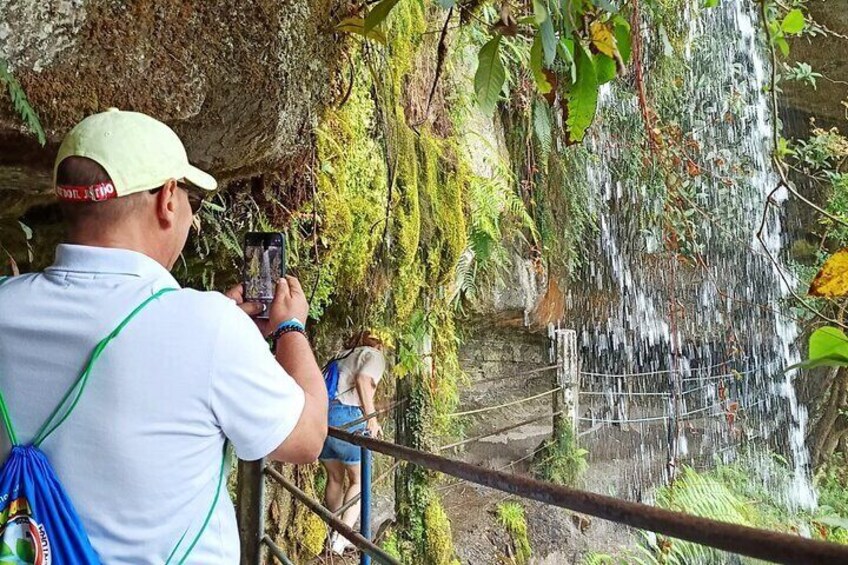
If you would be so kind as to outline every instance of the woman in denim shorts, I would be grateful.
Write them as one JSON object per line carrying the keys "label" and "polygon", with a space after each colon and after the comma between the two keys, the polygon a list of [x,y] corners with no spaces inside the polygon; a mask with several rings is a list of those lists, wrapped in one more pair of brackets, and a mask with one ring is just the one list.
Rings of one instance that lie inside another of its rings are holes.
{"label": "woman in denim shorts", "polygon": [[[344,349],[335,357],[338,367],[339,378],[336,398],[330,401],[328,421],[330,426],[342,427],[354,434],[367,429],[370,437],[381,437],[382,431],[376,417],[352,426],[346,425],[375,411],[374,400],[377,385],[381,379],[385,370],[382,342],[367,330],[352,335],[344,344]],[[360,447],[329,436],[319,457],[327,472],[327,483],[325,501],[326,507],[335,513],[345,502],[360,494]],[[353,528],[359,513],[360,506],[358,502],[343,512],[342,521]],[[331,550],[340,555],[351,544],[343,537],[333,533],[331,540]],[[348,483],[345,489],[345,478]]]}

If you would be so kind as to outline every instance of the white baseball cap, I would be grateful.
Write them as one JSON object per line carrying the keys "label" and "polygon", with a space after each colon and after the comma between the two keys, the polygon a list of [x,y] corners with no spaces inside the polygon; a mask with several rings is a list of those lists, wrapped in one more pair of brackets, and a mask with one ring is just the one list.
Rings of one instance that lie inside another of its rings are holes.
{"label": "white baseball cap", "polygon": [[[59,149],[54,166],[54,186],[59,199],[75,201],[97,201],[125,196],[157,188],[165,184],[170,179],[183,180],[203,190],[215,192],[218,183],[212,176],[189,163],[186,151],[180,139],[172,129],[163,123],[145,114],[111,108],[106,111],[86,117],[66,135]],[[92,186],[56,185],[56,172],[60,163],[66,158],[73,156],[86,157],[100,164],[112,180]]]}

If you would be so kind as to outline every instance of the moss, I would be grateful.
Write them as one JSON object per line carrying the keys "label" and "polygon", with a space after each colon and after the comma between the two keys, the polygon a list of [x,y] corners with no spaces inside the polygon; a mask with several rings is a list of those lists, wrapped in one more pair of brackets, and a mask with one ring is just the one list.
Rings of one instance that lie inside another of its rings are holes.
{"label": "moss", "polygon": [[[302,562],[317,556],[324,550],[327,533],[327,527],[321,519],[304,505],[295,503],[294,512],[286,531],[286,537],[291,542],[289,547]],[[316,464],[308,467],[296,469],[294,478],[307,495],[314,499],[319,497],[314,485],[314,477],[316,473]]]}
{"label": "moss", "polygon": [[403,557],[399,546],[400,542],[397,535],[394,531],[388,533],[381,546],[384,551],[393,557],[399,560]]}
{"label": "moss", "polygon": [[498,504],[496,511],[498,521],[505,529],[511,540],[511,556],[516,564],[523,565],[529,562],[532,552],[527,530],[527,523],[525,515],[524,508],[517,502],[508,501]]}
{"label": "moss", "polygon": [[429,502],[424,515],[424,522],[426,529],[426,534],[428,557],[428,561],[434,565],[448,565],[454,561],[453,548],[450,522],[441,504],[437,499],[433,498]]}

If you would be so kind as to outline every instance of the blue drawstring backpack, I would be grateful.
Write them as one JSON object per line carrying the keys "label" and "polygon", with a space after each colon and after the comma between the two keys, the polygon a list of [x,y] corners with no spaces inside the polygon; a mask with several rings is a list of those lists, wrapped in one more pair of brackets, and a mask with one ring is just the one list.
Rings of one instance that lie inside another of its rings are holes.
{"label": "blue drawstring backpack", "polygon": [[338,361],[337,359],[333,359],[325,366],[322,372],[324,377],[325,384],[328,394],[328,400],[332,401],[336,399],[338,392],[339,374]]}
{"label": "blue drawstring backpack", "polygon": [[[23,444],[18,441],[4,397],[0,392],[0,413],[12,447],[8,457],[0,470],[0,564],[54,565],[93,565],[101,563],[71,501],[40,446],[70,415],[77,405],[88,382],[94,366],[106,347],[142,309],[165,293],[177,289],[169,288],[159,291],[144,301],[123,320],[109,335],[97,344],[83,370],[29,444]],[[193,549],[207,525],[215,508],[225,472],[226,455],[222,460],[221,471],[214,501],[201,528],[181,559],[174,562],[183,563]],[[172,551],[167,563],[172,562],[187,533],[188,528]]]}
{"label": "blue drawstring backpack", "polygon": [[328,401],[331,402],[337,398],[338,394],[338,388],[340,376],[338,362],[348,357],[354,352],[355,348],[352,348],[339,357],[334,358],[327,363],[322,370],[326,388],[328,393]]}

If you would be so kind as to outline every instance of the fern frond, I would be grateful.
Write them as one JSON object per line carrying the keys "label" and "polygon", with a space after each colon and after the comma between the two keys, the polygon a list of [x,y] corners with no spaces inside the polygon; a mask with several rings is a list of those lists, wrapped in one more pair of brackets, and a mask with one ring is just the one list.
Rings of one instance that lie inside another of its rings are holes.
{"label": "fern frond", "polygon": [[534,134],[540,150],[540,163],[546,163],[552,147],[552,126],[550,113],[546,104],[537,98],[533,106],[533,110]]}
{"label": "fern frond", "polygon": [[30,104],[25,92],[20,84],[9,70],[6,61],[0,59],[0,81],[6,85],[13,106],[18,113],[22,120],[36,137],[41,145],[44,146],[46,142],[46,135],[36,112]]}

